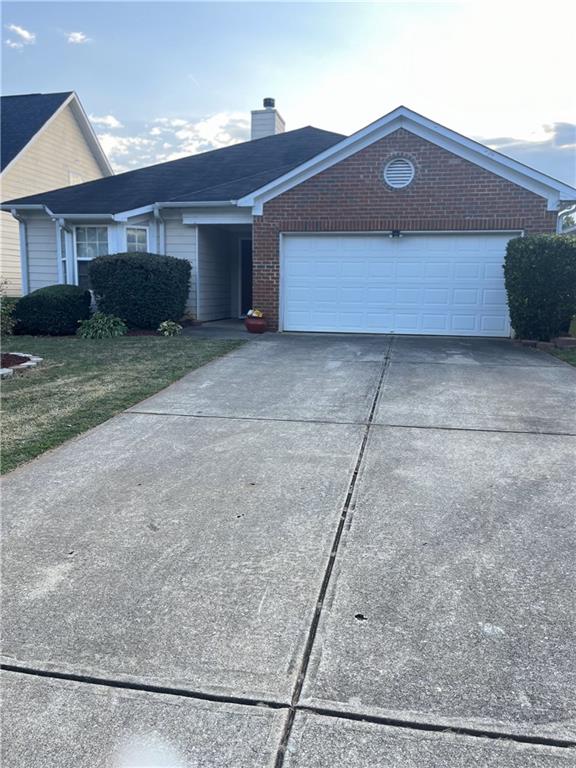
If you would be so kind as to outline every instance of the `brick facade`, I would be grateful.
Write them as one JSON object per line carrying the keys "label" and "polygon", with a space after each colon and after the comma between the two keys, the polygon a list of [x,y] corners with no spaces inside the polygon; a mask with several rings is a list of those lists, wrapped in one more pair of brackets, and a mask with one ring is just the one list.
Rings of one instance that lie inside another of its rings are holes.
{"label": "brick facade", "polygon": [[[403,231],[480,230],[523,230],[527,233],[554,233],[558,214],[548,211],[545,199],[402,129],[395,132],[264,204],[263,215],[253,218],[253,304],[265,311],[271,329],[277,329],[279,296],[279,237],[281,232],[374,232],[398,229]],[[405,189],[391,190],[382,180],[385,163],[397,156],[409,157],[415,167],[415,179]]]}

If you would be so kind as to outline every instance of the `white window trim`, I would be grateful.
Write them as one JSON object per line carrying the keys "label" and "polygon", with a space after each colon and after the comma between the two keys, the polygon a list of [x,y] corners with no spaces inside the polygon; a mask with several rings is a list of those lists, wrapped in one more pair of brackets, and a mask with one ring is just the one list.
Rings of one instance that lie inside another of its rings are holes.
{"label": "white window trim", "polygon": [[[98,228],[105,228],[108,248],[108,253],[110,253],[110,229],[108,225],[104,224],[79,224],[73,226],[73,244],[74,266],[73,284],[78,285],[79,283],[79,277],[78,262],[88,262],[93,260],[92,258],[80,257],[78,255],[77,229]],[[71,279],[69,275],[67,279]]]}
{"label": "white window trim", "polygon": [[125,231],[125,238],[126,252],[128,252],[128,241],[127,243],[128,230],[131,229],[144,230],[146,233],[146,252],[149,252],[150,244],[149,226],[145,225],[138,225],[126,224]]}

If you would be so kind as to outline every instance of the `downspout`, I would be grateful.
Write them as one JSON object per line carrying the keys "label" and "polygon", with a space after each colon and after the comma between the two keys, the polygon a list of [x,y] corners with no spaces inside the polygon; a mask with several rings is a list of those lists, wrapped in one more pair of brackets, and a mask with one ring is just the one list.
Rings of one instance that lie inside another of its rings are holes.
{"label": "downspout", "polygon": [[161,255],[166,255],[165,230],[165,221],[162,217],[160,213],[160,208],[159,204],[155,204],[153,209],[154,217],[156,221],[157,227],[157,234],[158,250]]}
{"label": "downspout", "polygon": [[63,256],[62,251],[62,239],[61,232],[63,223],[62,219],[55,218],[53,220],[55,224],[56,236],[57,271],[59,284],[64,284]]}
{"label": "downspout", "polygon": [[556,234],[562,234],[563,226],[563,221],[564,217],[572,214],[576,214],[576,203],[572,203],[569,207],[562,210],[558,213],[556,229]]}
{"label": "downspout", "polygon": [[12,209],[11,214],[19,223],[19,234],[20,256],[22,294],[25,295],[29,293],[30,282],[29,277],[28,243],[27,234],[27,228],[25,220],[17,214],[16,209]]}
{"label": "downspout", "polygon": [[[64,251],[62,251],[62,231],[69,234],[73,231],[66,225],[65,218],[52,217],[56,227],[58,270],[59,284],[74,284],[74,274],[71,274],[72,268],[72,260],[69,254],[66,241],[64,243]],[[66,280],[64,280],[63,260],[66,262]]]}

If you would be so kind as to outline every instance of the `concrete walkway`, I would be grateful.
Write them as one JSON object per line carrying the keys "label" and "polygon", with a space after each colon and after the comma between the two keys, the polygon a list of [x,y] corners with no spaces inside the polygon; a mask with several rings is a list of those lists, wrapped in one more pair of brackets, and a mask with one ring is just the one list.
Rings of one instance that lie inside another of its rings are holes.
{"label": "concrete walkway", "polygon": [[576,507],[576,370],[545,354],[502,341],[431,338],[267,335],[198,370],[129,411],[9,475],[4,483],[3,594],[4,763],[11,768],[213,768],[467,768],[472,765],[523,768],[576,767],[576,704],[574,511]]}

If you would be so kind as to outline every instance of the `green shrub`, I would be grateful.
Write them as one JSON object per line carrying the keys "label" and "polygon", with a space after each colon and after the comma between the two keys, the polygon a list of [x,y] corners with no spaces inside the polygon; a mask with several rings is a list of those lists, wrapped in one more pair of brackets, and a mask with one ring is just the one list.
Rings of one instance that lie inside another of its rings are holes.
{"label": "green shrub", "polygon": [[77,335],[85,339],[95,339],[112,338],[124,335],[128,329],[122,319],[112,315],[108,315],[97,312],[90,319],[82,321],[77,331]]}
{"label": "green shrub", "polygon": [[60,335],[75,334],[79,322],[89,317],[91,300],[90,292],[73,285],[52,285],[35,291],[22,297],[17,303],[15,309],[15,315],[17,323],[16,330],[21,333],[48,335]]}
{"label": "green shrub", "polygon": [[180,334],[182,330],[182,326],[180,324],[170,320],[168,320],[161,323],[160,324],[157,330],[161,335],[169,337],[172,336],[176,336]]}
{"label": "green shrub", "polygon": [[145,253],[127,253],[98,257],[90,262],[89,273],[99,310],[105,313],[121,316],[130,327],[156,329],[161,321],[168,319],[176,321],[183,315],[188,295],[191,268],[189,261],[171,257]]}
{"label": "green shrub", "polygon": [[12,335],[15,323],[14,310],[17,299],[15,298],[6,296],[6,289],[7,281],[3,278],[0,282],[0,337],[4,338],[4,337]]}
{"label": "green shrub", "polygon": [[518,337],[547,341],[556,336],[569,325],[570,319],[576,312],[576,237],[563,235],[536,235],[513,239],[508,242],[504,268],[505,280],[512,325]]}

